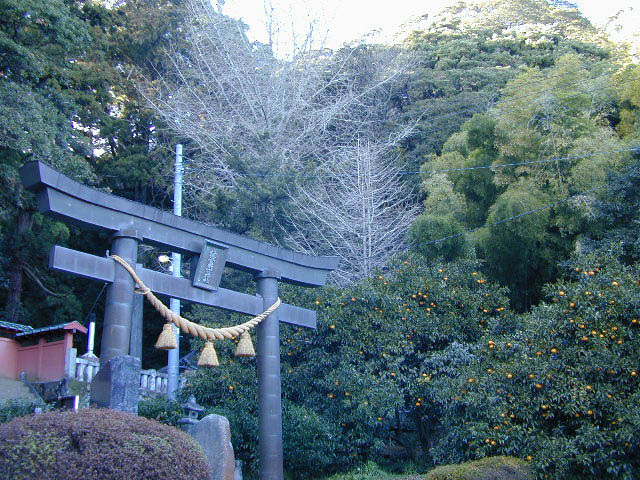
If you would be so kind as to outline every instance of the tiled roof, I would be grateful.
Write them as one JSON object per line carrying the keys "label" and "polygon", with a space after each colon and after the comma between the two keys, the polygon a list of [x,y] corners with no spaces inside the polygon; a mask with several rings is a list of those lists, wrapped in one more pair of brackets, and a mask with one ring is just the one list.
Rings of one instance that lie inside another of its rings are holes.
{"label": "tiled roof", "polygon": [[23,336],[36,334],[56,330],[63,330],[67,327],[71,327],[80,329],[86,334],[86,328],[76,322],[67,322],[69,323],[64,323],[52,326],[45,327],[34,329],[28,326],[29,330],[24,330],[21,332],[16,334],[16,337],[20,337]]}
{"label": "tiled roof", "polygon": [[3,328],[20,332],[31,332],[35,330],[30,326],[21,324],[20,324],[4,321],[0,321],[0,328]]}

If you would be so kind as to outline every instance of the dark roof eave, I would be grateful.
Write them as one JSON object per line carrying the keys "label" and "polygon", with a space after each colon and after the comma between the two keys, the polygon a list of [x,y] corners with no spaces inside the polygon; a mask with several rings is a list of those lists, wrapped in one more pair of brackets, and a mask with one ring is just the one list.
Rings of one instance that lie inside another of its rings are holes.
{"label": "dark roof eave", "polygon": [[77,321],[68,323],[60,324],[52,326],[39,328],[21,332],[15,335],[18,337],[23,337],[31,335],[53,332],[59,330],[77,330],[83,333],[87,334],[87,329]]}

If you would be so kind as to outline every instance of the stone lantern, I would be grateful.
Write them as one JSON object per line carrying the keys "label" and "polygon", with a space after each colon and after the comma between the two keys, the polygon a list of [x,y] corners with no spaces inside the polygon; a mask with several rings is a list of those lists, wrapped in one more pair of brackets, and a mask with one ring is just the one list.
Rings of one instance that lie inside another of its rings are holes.
{"label": "stone lantern", "polygon": [[185,432],[190,433],[191,428],[198,423],[199,419],[199,414],[204,411],[204,408],[198,404],[195,399],[194,395],[190,395],[187,400],[182,406],[184,414],[184,417],[179,420],[178,423]]}

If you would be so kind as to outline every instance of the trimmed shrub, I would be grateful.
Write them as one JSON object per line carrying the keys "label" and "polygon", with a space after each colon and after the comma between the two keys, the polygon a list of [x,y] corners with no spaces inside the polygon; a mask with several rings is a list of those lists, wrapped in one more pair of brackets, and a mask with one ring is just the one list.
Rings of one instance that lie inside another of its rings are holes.
{"label": "trimmed shrub", "polygon": [[209,468],[206,458],[197,442],[181,431],[154,421],[129,414],[105,409],[85,409],[77,412],[69,411],[58,411],[15,419],[0,426],[0,451],[4,452],[0,465],[0,478],[23,479],[43,478],[64,480],[90,478],[94,480],[134,480],[167,478],[188,480],[208,478]]}
{"label": "trimmed shrub", "polygon": [[532,480],[533,477],[525,461],[513,457],[501,456],[485,458],[481,460],[454,465],[446,465],[438,467],[427,474],[424,480]]}
{"label": "trimmed shrub", "polygon": [[325,480],[419,480],[421,477],[417,475],[394,475],[383,470],[379,465],[372,461],[367,462],[349,472],[333,475]]}

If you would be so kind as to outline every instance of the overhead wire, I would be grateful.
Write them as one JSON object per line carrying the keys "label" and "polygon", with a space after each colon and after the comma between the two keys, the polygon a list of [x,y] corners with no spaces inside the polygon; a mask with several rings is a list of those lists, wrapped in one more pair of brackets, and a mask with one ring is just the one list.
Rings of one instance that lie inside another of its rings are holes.
{"label": "overhead wire", "polygon": [[[520,162],[515,162],[503,164],[490,164],[477,166],[463,167],[445,169],[429,170],[428,173],[442,173],[484,169],[495,169],[518,166],[537,164],[552,163],[556,162],[576,160],[604,155],[609,155],[618,153],[635,152],[640,152],[640,144],[632,147],[614,150],[602,151],[581,155],[575,155],[563,157],[554,157],[540,160]],[[266,177],[264,176],[294,177],[300,174],[246,174],[243,176]],[[400,175],[416,175],[428,172],[416,171],[401,171],[397,173]]]}
{"label": "overhead wire", "polygon": [[636,151],[640,151],[640,145],[638,145],[633,147],[607,151],[602,151],[588,154],[563,157],[559,157],[533,161],[506,163],[508,164],[495,164],[476,166],[446,169],[432,170],[428,173],[440,173],[460,171],[483,169],[494,169],[525,165],[549,163],[563,161],[569,161],[593,157],[602,155],[606,155]]}
{"label": "overhead wire", "polygon": [[604,188],[608,184],[604,184],[597,187],[572,195],[568,197],[535,209],[523,212],[519,214],[487,224],[455,234],[450,235],[439,239],[426,242],[420,242],[424,245],[440,243],[450,239],[459,237],[465,235],[474,233],[484,228],[495,226],[529,215],[545,210],[566,202],[572,199]]}
{"label": "overhead wire", "polygon": [[[543,159],[534,161],[516,162],[505,164],[497,164],[433,170],[429,173],[441,173],[487,169],[492,169],[584,159],[601,155],[640,151],[640,145],[628,148],[596,152],[583,155],[575,155]],[[474,233],[483,228],[495,226],[546,210],[580,196],[585,195],[604,188],[607,184],[599,186],[531,210],[475,228],[424,243],[426,245],[440,243],[450,239]],[[613,78],[620,71],[616,71],[592,77],[587,77],[576,81],[556,84],[553,88],[539,90],[508,98],[502,99],[500,104],[492,106],[493,112],[498,111],[503,114],[520,110],[512,108],[507,109],[503,107],[523,99],[557,91],[572,85],[595,81],[609,77]],[[495,102],[493,99],[481,104],[471,105],[465,108],[450,111],[434,117],[430,117],[428,121],[433,122],[461,114],[487,110],[490,103]],[[627,83],[640,80],[640,76],[619,82],[615,85],[609,84],[556,98],[559,100],[565,100],[603,90],[609,89]],[[258,174],[246,173],[241,175],[245,177],[293,177],[299,174],[290,174],[274,173]],[[554,79],[575,77],[574,72],[570,72],[544,77],[544,81],[554,80]],[[445,126],[419,131],[423,135],[451,128]],[[520,83],[519,87],[541,83],[539,79],[531,82]],[[399,172],[402,175],[413,175],[420,174],[420,171]],[[464,103],[463,98],[449,104],[449,107]],[[429,110],[420,114],[421,117],[436,107],[430,105]],[[447,99],[441,97],[430,100]],[[493,117],[503,117],[494,113]]]}
{"label": "overhead wire", "polygon": [[[431,121],[449,118],[457,114],[469,112],[471,113],[480,111],[486,109],[489,113],[491,110],[484,105],[480,105],[476,104],[475,106],[471,106],[464,109],[457,110],[435,117],[430,118]],[[558,100],[564,100],[576,97],[582,95],[609,88],[612,88],[609,86],[603,87],[595,88],[578,93],[562,97],[558,97]],[[444,130],[451,129],[451,127],[444,127],[432,128],[420,131],[421,134],[426,134]],[[518,109],[503,109],[496,105],[495,109],[499,110],[503,113],[516,112]],[[621,82],[616,85],[620,85],[640,80],[640,77],[635,77]],[[540,92],[539,94],[541,94],[554,91],[556,89],[549,89]],[[498,118],[502,117],[502,115],[494,115]]]}
{"label": "overhead wire", "polygon": [[[583,156],[579,156],[559,157],[535,161],[506,164],[492,165],[440,170],[432,173],[451,171],[470,170],[486,168],[500,168],[512,166],[571,160],[595,156],[601,153],[614,153],[637,150],[640,147],[633,147],[628,149],[590,154]],[[246,177],[266,178],[275,177],[295,177],[299,175],[298,173],[266,173],[262,174],[256,173],[246,173],[239,176]],[[443,119],[464,112],[478,111],[487,107],[484,105],[478,105],[450,112],[447,114],[432,118],[431,120]],[[575,94],[557,98],[563,100],[605,89],[611,86],[606,86],[589,90]],[[426,130],[421,130],[421,134],[426,134],[451,128],[449,127],[440,127]],[[420,171],[402,171],[398,174],[405,175],[413,175],[420,174]],[[619,82],[618,85],[640,80],[640,77],[634,77],[623,82]],[[539,94],[556,90],[554,89],[549,89],[536,92]],[[502,110],[503,113],[513,112],[518,111],[515,109]],[[494,117],[500,118],[501,114]]]}

